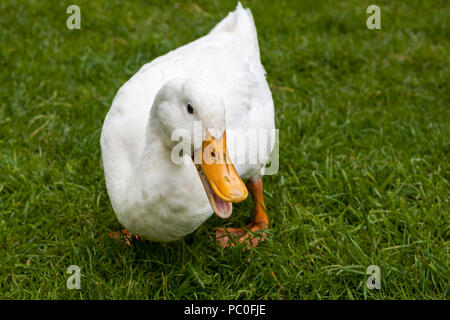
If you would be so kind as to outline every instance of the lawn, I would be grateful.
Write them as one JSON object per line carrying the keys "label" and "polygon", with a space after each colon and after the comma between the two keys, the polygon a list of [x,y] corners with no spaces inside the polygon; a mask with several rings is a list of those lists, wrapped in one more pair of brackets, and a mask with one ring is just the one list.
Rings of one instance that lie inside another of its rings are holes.
{"label": "lawn", "polygon": [[[235,8],[235,1],[75,1],[81,9],[81,30],[66,29],[67,7],[74,2],[3,0],[0,9],[0,299],[449,299],[449,247],[450,45],[450,1],[242,1],[244,7],[251,7],[257,27],[262,59],[275,102],[276,123],[280,134],[280,172],[264,178],[265,196],[271,227],[267,241],[250,251],[220,248],[212,239],[217,227],[243,225],[253,216],[251,200],[236,206],[232,218],[224,221],[215,216],[182,241],[166,244],[140,241],[132,248],[108,238],[108,233],[121,228],[110,205],[104,181],[99,140],[103,120],[119,87],[147,62],[207,33],[218,21]],[[381,7],[381,31],[366,28],[367,6],[374,3]],[[366,268],[375,264],[381,269],[381,288],[371,290],[366,287]],[[67,290],[67,266],[81,266],[81,290]]]}

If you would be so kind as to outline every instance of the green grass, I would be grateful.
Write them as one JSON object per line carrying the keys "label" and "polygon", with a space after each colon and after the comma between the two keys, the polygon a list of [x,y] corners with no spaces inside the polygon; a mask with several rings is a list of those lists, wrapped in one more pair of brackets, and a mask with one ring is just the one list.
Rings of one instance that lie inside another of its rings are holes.
{"label": "green grass", "polygon": [[[168,244],[139,241],[133,249],[109,239],[108,233],[120,228],[108,200],[101,163],[99,140],[103,120],[118,88],[146,62],[204,34],[237,5],[234,1],[200,1],[196,2],[154,1],[149,5],[141,1],[76,1],[82,12],[81,30],[69,31],[66,27],[68,1],[1,1],[0,7],[0,299],[339,299],[449,299],[449,187],[450,101],[449,93],[450,1],[375,1],[381,8],[381,30],[366,29],[366,7],[374,1],[243,1],[243,6],[251,8],[257,25],[262,58],[275,101],[277,126],[280,130],[280,173],[263,179],[271,227],[269,239],[252,251],[219,248],[211,239],[216,227],[243,225],[253,216],[250,200],[238,206],[229,222],[214,216],[185,240]],[[81,291],[66,289],[66,268],[73,263],[82,267]],[[381,267],[381,290],[367,290],[365,269],[373,263]]]}

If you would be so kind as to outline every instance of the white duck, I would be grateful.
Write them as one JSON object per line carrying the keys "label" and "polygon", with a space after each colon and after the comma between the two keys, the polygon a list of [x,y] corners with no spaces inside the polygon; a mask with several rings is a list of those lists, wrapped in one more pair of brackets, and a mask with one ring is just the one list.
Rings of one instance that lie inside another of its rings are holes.
{"label": "white duck", "polygon": [[[137,235],[148,240],[165,242],[177,240],[194,231],[214,213],[225,219],[231,215],[232,203],[244,200],[247,196],[247,190],[241,179],[248,179],[247,184],[254,201],[255,219],[247,228],[230,228],[217,230],[216,235],[222,245],[227,247],[233,235],[238,237],[238,241],[250,241],[256,247],[258,239],[252,231],[268,229],[268,220],[264,205],[261,178],[274,144],[271,132],[274,127],[274,108],[271,94],[260,59],[256,30],[250,10],[244,9],[239,2],[237,8],[217,25],[205,36],[160,57],[145,65],[128,81],[120,88],[105,119],[101,136],[101,146],[107,189],[113,208],[120,223],[126,228],[123,233]],[[252,146],[239,149],[238,142],[243,133],[232,129],[260,131],[265,128],[269,139],[258,142],[258,152],[262,154],[254,164],[248,158],[233,165],[231,159],[242,159]],[[173,161],[173,151],[179,141],[172,141],[172,133],[177,130],[185,130],[190,137],[195,137],[196,123],[201,122],[201,137],[204,142],[188,144],[193,151],[182,153],[183,163]],[[194,165],[194,155],[199,155],[201,163]]]}

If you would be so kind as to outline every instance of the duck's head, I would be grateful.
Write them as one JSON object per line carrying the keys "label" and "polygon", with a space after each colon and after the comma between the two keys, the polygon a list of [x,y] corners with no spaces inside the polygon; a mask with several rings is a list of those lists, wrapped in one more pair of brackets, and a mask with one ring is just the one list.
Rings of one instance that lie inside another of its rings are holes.
{"label": "duck's head", "polygon": [[230,217],[232,210],[232,203],[245,200],[248,194],[247,188],[237,173],[226,149],[226,133],[225,106],[219,90],[204,80],[190,79],[175,79],[167,82],[157,93],[152,110],[152,119],[157,119],[159,129],[165,138],[165,144],[173,149],[176,144],[171,138],[174,132],[183,132],[187,134],[191,143],[189,155],[194,163],[212,208],[217,215],[224,219]]}

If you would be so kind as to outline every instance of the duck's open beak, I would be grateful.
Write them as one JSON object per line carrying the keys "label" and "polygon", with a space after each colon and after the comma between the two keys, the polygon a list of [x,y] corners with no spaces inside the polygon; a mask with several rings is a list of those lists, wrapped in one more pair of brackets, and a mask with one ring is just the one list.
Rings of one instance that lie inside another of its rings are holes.
{"label": "duck's open beak", "polygon": [[247,188],[237,173],[233,165],[226,149],[226,135],[225,131],[220,139],[216,139],[207,132],[205,140],[202,144],[202,147],[197,150],[194,158],[198,172],[206,192],[211,205],[215,213],[220,217],[225,219],[231,216],[232,210],[232,202],[240,202],[246,199],[248,194]]}

